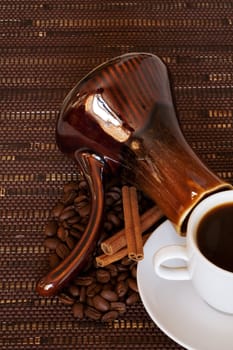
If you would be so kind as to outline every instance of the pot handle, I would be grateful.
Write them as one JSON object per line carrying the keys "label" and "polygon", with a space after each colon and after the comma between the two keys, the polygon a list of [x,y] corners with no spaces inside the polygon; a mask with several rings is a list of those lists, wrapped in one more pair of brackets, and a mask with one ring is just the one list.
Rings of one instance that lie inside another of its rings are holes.
{"label": "pot handle", "polygon": [[95,247],[100,234],[100,226],[102,218],[104,203],[103,172],[105,164],[102,158],[95,154],[88,151],[76,151],[74,155],[88,184],[91,198],[91,207],[89,221],[80,241],[78,242],[76,246],[71,252],[60,264],[39,280],[36,287],[36,291],[43,296],[52,296],[58,293],[69,281],[73,277],[79,273],[85,266]]}

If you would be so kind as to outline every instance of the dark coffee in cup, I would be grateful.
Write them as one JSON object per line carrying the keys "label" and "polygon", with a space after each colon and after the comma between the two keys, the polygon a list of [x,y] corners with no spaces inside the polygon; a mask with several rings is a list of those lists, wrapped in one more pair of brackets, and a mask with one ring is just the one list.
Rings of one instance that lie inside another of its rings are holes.
{"label": "dark coffee in cup", "polygon": [[205,257],[214,264],[219,267],[223,269],[228,271],[233,272],[233,203],[228,203],[224,205],[218,206],[206,213],[199,225],[197,232],[197,243],[200,250]]}

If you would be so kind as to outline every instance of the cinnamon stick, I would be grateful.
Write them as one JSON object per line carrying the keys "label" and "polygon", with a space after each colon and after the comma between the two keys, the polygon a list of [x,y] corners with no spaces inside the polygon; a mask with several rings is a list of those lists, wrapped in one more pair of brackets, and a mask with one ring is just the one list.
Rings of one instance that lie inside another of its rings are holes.
{"label": "cinnamon stick", "polygon": [[121,249],[112,255],[108,255],[104,254],[101,255],[96,257],[96,263],[98,267],[104,267],[110,264],[120,260],[126,256],[127,256],[128,252],[128,250],[126,246],[125,248]]}
{"label": "cinnamon stick", "polygon": [[[120,260],[127,256],[128,255],[128,251],[127,247],[125,247],[123,248],[111,255],[103,254],[99,256],[96,257],[96,263],[98,267],[104,267],[110,265],[110,264]],[[152,233],[148,233],[142,236],[143,245]]]}
{"label": "cinnamon stick", "polygon": [[[123,248],[127,246],[126,245],[125,229],[123,229],[118,232],[101,243],[101,248],[106,255],[112,255]],[[140,216],[141,228],[142,233],[147,230],[155,224],[160,219],[164,216],[164,215],[160,209],[157,205],[155,205]]]}
{"label": "cinnamon stick", "polygon": [[[134,187],[130,187],[129,190],[129,194],[131,206],[131,211],[133,223],[133,230],[130,234],[134,239],[136,248],[135,253],[134,255],[133,253],[133,259],[137,261],[142,260],[144,256],[143,251],[143,244],[142,237],[141,222],[139,212],[138,201],[136,188]],[[130,258],[130,252],[128,247],[128,254]]]}
{"label": "cinnamon stick", "polygon": [[136,249],[135,228],[135,224],[133,220],[133,216],[134,216],[132,212],[135,210],[134,203],[132,203],[131,198],[131,191],[129,187],[127,186],[123,186],[122,189],[122,196],[123,208],[125,227],[125,234],[129,258],[133,260],[136,260]]}

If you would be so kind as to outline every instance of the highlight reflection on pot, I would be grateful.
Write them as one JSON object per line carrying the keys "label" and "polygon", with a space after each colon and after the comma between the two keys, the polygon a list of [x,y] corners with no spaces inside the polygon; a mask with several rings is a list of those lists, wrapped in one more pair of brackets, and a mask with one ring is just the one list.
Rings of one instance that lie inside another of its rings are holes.
{"label": "highlight reflection on pot", "polygon": [[[195,205],[204,197],[214,192],[232,187],[224,182],[209,170],[196,155],[187,143],[179,127],[172,99],[167,70],[163,62],[156,55],[144,53],[132,53],[115,58],[99,66],[78,83],[65,99],[57,124],[57,142],[61,151],[74,157],[85,176],[90,188],[92,203],[92,208],[88,226],[85,232],[82,245],[88,244],[93,245],[97,237],[103,209],[103,172],[120,173],[157,203],[164,213],[173,223],[180,234],[185,234],[187,218]],[[38,291],[42,294],[52,294],[64,285],[78,269],[77,259],[74,254],[69,261],[65,260],[63,268],[58,266],[56,272],[38,284]],[[45,292],[50,277],[55,280]],[[76,255],[79,250],[76,246]]]}

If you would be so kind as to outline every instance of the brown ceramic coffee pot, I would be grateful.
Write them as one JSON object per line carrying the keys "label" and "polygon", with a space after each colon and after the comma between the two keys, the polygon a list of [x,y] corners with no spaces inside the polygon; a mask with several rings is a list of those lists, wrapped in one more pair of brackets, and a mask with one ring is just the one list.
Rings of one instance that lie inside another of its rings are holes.
{"label": "brown ceramic coffee pot", "polygon": [[120,174],[157,203],[167,217],[174,225],[179,234],[185,235],[187,221],[191,211],[203,198],[214,192],[231,188],[231,185],[224,182],[208,169],[188,145],[182,133],[176,116],[171,93],[168,74],[165,64],[155,55],[146,53],[131,53],[113,59],[96,68],[77,84],[64,101],[57,124],[57,143],[61,151],[73,157],[78,164],[86,179],[89,186],[91,199],[91,211],[88,225],[81,241],[68,258],[38,283],[37,289],[40,294],[51,295],[64,286],[71,277],[85,265],[85,256],[92,251],[98,236],[104,203],[104,191],[103,178],[105,173],[111,173]]}

